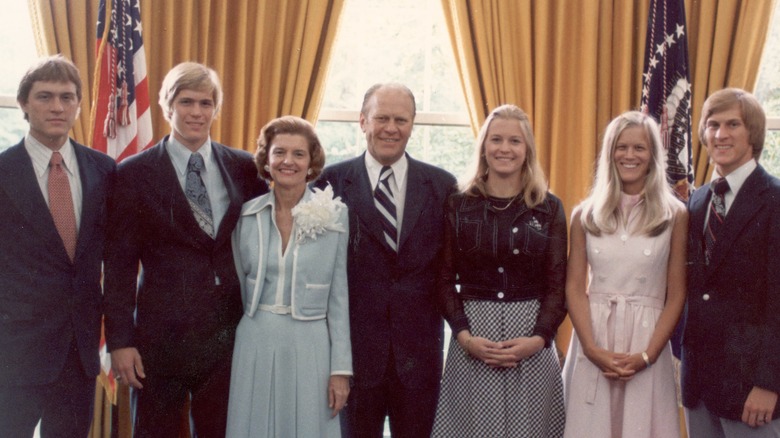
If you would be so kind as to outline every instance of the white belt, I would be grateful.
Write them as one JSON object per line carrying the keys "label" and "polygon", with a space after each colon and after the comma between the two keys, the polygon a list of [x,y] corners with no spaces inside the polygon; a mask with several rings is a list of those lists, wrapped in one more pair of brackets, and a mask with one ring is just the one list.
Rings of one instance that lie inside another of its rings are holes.
{"label": "white belt", "polygon": [[[608,308],[605,315],[597,318],[598,321],[606,322],[610,316],[614,316],[615,323],[614,344],[614,351],[618,353],[628,353],[625,336],[626,314],[628,305],[640,305],[659,309],[663,309],[664,305],[664,300],[660,298],[645,296],[627,296],[618,294],[598,293],[589,293],[589,302],[594,303],[606,304]],[[593,368],[593,374],[589,380],[588,390],[586,396],[586,402],[590,404],[594,403],[596,396],[597,384],[601,371],[594,363]],[[598,333],[606,327],[606,323],[600,327],[596,327],[593,334],[595,339],[601,338],[606,339],[608,334]]]}
{"label": "white belt", "polygon": [[259,307],[260,310],[270,312],[270,313],[283,315],[284,314],[291,314],[291,306],[275,305],[260,304]]}

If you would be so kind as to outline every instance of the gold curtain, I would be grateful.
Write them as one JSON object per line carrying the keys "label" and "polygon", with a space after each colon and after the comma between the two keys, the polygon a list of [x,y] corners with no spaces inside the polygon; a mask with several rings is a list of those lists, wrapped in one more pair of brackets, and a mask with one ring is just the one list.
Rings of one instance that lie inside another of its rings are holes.
{"label": "gold curtain", "polygon": [[713,92],[726,87],[736,87],[752,91],[756,84],[757,76],[775,0],[721,0],[719,1],[686,1],[686,13],[689,25],[689,54],[691,66],[691,81],[693,85],[693,97],[692,102],[693,160],[696,186],[708,181],[712,172],[707,153],[704,146],[700,144],[698,136],[698,125],[704,100]]}
{"label": "gold curtain", "polygon": [[[561,197],[568,212],[586,195],[592,180],[593,167],[603,130],[610,119],[622,112],[639,107],[649,0],[618,2],[611,0],[584,0],[573,2],[556,2],[525,0],[441,0],[444,10],[473,128],[476,132],[492,108],[504,103],[515,103],[527,112],[532,121],[540,159],[553,191]],[[693,149],[697,184],[701,183],[709,172],[706,152],[700,150],[696,133],[701,106],[711,92],[727,86],[733,86],[753,90],[775,0],[686,0],[691,83],[693,87]]]}
{"label": "gold curtain", "polygon": [[[197,61],[212,67],[220,74],[225,94],[224,105],[211,133],[214,140],[242,149],[254,151],[256,138],[261,127],[272,118],[288,114],[297,115],[315,122],[322,98],[331,50],[344,0],[277,0],[270,3],[251,0],[172,0],[158,2],[140,0],[154,133],[157,140],[170,131],[156,102],[158,90],[167,71],[181,61]],[[62,53],[72,59],[82,73],[84,94],[80,119],[72,132],[76,141],[85,142],[91,129],[90,112],[95,59],[95,32],[98,0],[28,0],[38,52],[42,55]]]}
{"label": "gold curtain", "polygon": [[[238,0],[172,0],[161,2],[143,2],[142,21],[144,28],[144,42],[148,55],[148,74],[153,103],[163,78],[169,69],[180,62],[190,60],[203,63],[215,69],[221,76],[225,96],[222,111],[211,131],[212,139],[237,148],[253,151],[260,128],[274,117],[290,114],[316,121],[324,89],[328,62],[344,0],[282,0],[270,1]],[[158,105],[152,104],[152,117],[157,139],[170,131]]]}
{"label": "gold curtain", "polygon": [[[214,68],[221,76],[225,99],[219,118],[213,125],[211,135],[214,140],[237,148],[253,151],[260,128],[273,117],[290,114],[316,121],[323,93],[329,59],[344,0],[282,0],[268,1],[242,0],[173,0],[161,1],[141,0],[141,12],[155,140],[171,131],[156,102],[162,80],[169,69],[182,61],[197,61]],[[85,142],[91,131],[91,100],[94,78],[96,31],[98,0],[27,0],[39,55],[61,53],[73,60],[82,74],[83,98],[80,117],[71,134],[78,142]],[[107,401],[99,388],[91,437],[109,436],[110,418]],[[119,436],[129,436],[130,426],[127,388],[121,386],[118,393],[119,415]]]}
{"label": "gold curtain", "polygon": [[37,51],[42,56],[61,53],[73,61],[80,71],[82,80],[82,98],[80,114],[71,133],[77,142],[85,143],[91,130],[90,114],[91,102],[91,92],[94,74],[97,12],[97,0],[70,1],[52,0],[28,0],[28,7],[30,14]]}
{"label": "gold curtain", "polygon": [[568,212],[585,195],[591,181],[593,160],[597,152],[599,132],[615,114],[637,106],[642,66],[641,53],[644,37],[647,6],[633,2],[617,2],[592,0],[571,2],[470,0],[442,0],[458,67],[460,71],[470,117],[475,133],[491,109],[503,103],[515,103],[527,112],[532,122],[541,164],[550,181],[551,188],[563,200]]}

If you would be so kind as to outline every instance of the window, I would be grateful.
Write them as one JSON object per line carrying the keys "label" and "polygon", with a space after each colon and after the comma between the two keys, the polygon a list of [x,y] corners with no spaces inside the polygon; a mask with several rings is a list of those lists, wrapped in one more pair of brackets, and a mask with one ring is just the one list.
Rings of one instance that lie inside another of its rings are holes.
{"label": "window", "polygon": [[19,81],[28,67],[37,57],[27,3],[17,1],[4,4],[3,12],[0,16],[0,57],[3,61],[0,65],[0,151],[17,144],[26,133],[28,128],[27,122],[23,119],[23,115],[16,102],[16,93]]}
{"label": "window", "polygon": [[775,3],[775,8],[771,22],[762,60],[756,87],[755,94],[762,105],[768,117],[767,126],[768,130],[761,158],[761,164],[766,168],[768,172],[776,176],[780,176],[780,56],[777,55],[780,51],[780,3]]}
{"label": "window", "polygon": [[474,138],[469,121],[440,0],[400,0],[392,2],[377,0],[346,0],[338,34],[333,51],[331,65],[317,127],[318,134],[326,150],[328,165],[356,156],[365,150],[364,136],[359,127],[359,112],[365,90],[377,82],[399,82],[408,86],[415,94],[417,109],[414,131],[407,147],[409,154],[416,158],[442,167],[460,177],[471,159]]}

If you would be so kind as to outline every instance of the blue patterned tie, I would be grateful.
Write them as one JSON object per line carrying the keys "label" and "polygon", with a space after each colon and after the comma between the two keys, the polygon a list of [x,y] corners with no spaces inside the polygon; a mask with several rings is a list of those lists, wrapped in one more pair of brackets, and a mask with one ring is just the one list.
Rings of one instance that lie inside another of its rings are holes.
{"label": "blue patterned tie", "polygon": [[374,197],[375,205],[380,213],[384,237],[387,244],[394,252],[397,252],[397,224],[396,207],[392,191],[389,184],[389,179],[393,174],[391,166],[384,166],[380,172],[378,184],[374,192]]}
{"label": "blue patterned tie", "polygon": [[200,173],[204,167],[204,158],[198,153],[194,153],[190,157],[187,167],[185,193],[196,220],[202,230],[210,236],[214,238],[214,227],[210,200]]}
{"label": "blue patterned tie", "polygon": [[705,229],[704,243],[705,251],[705,262],[709,265],[714,247],[722,227],[726,215],[725,202],[725,194],[730,188],[726,179],[721,177],[713,181],[710,188],[712,193],[709,215]]}

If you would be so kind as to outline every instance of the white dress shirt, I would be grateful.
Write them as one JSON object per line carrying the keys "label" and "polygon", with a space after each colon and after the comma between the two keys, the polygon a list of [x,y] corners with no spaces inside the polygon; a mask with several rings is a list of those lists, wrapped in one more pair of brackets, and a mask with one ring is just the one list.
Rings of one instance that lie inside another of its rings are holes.
{"label": "white dress shirt", "polygon": [[[405,153],[401,158],[391,165],[393,173],[388,182],[392,191],[396,207],[396,224],[397,234],[400,239],[405,201],[406,185],[408,166],[408,161]],[[365,152],[365,163],[371,185],[372,191],[376,189],[379,179],[379,175],[383,166],[369,152]]]}

